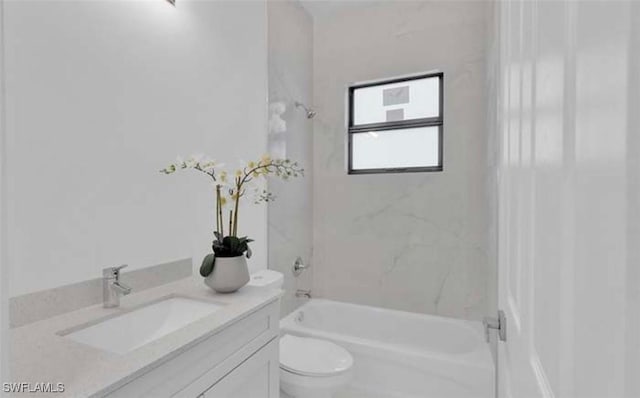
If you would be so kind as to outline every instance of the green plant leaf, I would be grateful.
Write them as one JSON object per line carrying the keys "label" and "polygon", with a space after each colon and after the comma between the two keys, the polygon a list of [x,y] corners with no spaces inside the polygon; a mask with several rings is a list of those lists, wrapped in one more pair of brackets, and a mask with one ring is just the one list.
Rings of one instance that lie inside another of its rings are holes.
{"label": "green plant leaf", "polygon": [[200,268],[200,272],[201,276],[205,277],[209,276],[212,272],[214,267],[215,259],[215,254],[211,253],[204,257],[202,264]]}
{"label": "green plant leaf", "polygon": [[[214,252],[217,257],[233,257],[240,256],[244,254],[249,251],[248,243],[254,241],[246,237],[227,236],[221,239],[217,239],[212,242],[212,248]],[[248,253],[248,256],[251,256],[251,253]]]}

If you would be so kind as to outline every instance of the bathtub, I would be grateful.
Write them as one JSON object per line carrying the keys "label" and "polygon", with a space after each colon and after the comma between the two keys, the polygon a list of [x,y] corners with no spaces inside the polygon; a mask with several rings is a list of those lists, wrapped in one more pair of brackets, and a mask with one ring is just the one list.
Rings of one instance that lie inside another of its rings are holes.
{"label": "bathtub", "polygon": [[489,347],[485,342],[482,326],[479,322],[474,322],[345,303],[321,299],[312,299],[298,309],[282,319],[280,324],[282,333],[326,339],[345,347],[354,357],[354,378],[341,397],[400,398],[436,397],[441,398],[494,398],[494,366]]}

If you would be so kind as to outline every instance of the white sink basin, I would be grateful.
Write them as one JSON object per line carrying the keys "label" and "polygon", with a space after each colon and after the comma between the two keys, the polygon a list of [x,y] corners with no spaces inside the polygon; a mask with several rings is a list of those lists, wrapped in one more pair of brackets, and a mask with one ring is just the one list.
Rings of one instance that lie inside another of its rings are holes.
{"label": "white sink basin", "polygon": [[221,309],[222,305],[180,297],[172,297],[140,308],[116,317],[108,319],[96,324],[68,334],[65,337],[100,349],[120,354],[124,354],[151,342],[179,329],[193,322],[203,318]]}

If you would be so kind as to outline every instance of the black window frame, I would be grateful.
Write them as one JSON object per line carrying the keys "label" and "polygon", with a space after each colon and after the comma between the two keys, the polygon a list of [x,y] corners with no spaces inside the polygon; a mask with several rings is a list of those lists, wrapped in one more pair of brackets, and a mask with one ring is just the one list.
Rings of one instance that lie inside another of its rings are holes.
{"label": "black window frame", "polygon": [[[433,72],[431,73],[420,74],[352,85],[348,87],[348,126],[347,130],[348,140],[348,174],[412,173],[413,172],[438,172],[443,171],[443,128],[444,122],[443,118],[444,110],[444,72]],[[353,151],[352,138],[354,134],[412,128],[418,127],[438,127],[438,157],[439,163],[435,166],[413,167],[389,168],[361,169],[353,169],[352,165]],[[389,122],[384,122],[354,125],[354,91],[358,89],[417,80],[435,77],[439,78],[439,115],[435,117]]]}

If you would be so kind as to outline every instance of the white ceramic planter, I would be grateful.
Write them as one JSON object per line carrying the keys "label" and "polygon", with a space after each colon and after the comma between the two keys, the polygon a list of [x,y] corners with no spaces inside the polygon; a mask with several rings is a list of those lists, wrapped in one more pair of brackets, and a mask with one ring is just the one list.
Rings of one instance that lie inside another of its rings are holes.
{"label": "white ceramic planter", "polygon": [[249,282],[250,278],[245,255],[234,257],[216,257],[212,273],[204,279],[205,284],[217,292],[222,293],[230,293],[236,291]]}

